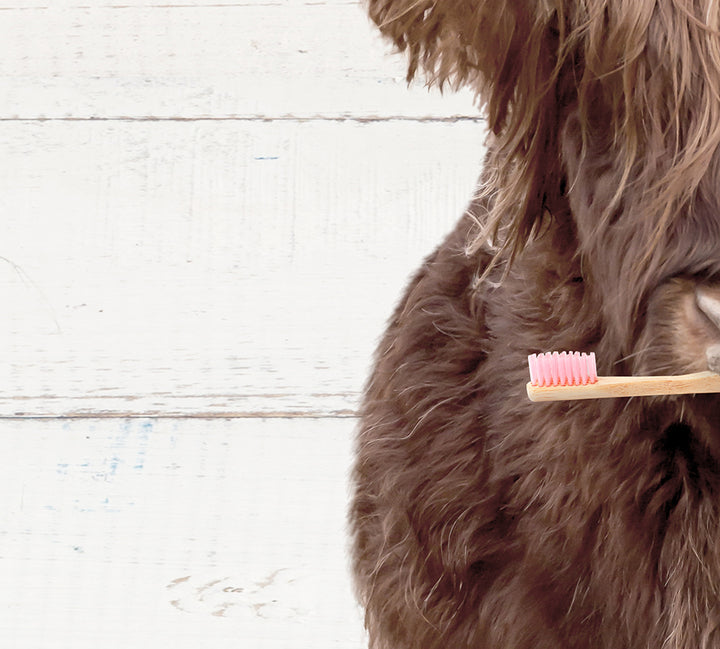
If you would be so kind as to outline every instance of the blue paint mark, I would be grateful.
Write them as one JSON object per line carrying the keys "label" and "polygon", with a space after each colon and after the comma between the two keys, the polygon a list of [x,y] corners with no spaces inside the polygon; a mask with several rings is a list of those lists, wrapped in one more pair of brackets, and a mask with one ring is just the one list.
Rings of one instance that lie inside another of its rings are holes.
{"label": "blue paint mark", "polygon": [[118,467],[121,461],[118,457],[115,456],[111,459],[110,464],[110,470],[108,475],[112,477],[116,475]]}
{"label": "blue paint mark", "polygon": [[149,443],[150,435],[152,433],[154,424],[152,420],[145,420],[140,425],[139,439],[141,443],[139,446],[136,462],[133,468],[136,470],[141,470],[144,468],[147,452],[147,447]]}

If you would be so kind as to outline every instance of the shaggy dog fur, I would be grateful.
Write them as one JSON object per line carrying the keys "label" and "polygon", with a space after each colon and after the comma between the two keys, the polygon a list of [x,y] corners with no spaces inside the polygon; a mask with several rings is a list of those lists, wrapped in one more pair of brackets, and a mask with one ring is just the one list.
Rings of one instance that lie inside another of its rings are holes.
{"label": "shaggy dog fur", "polygon": [[368,0],[371,17],[410,59],[410,77],[422,68],[437,84],[471,84],[478,92],[489,126],[488,153],[477,196],[456,228],[413,278],[381,342],[365,398],[357,446],[351,519],[356,583],[373,649],[627,648],[680,649],[720,647],[720,395],[531,404],[524,395],[528,353],[555,350],[596,351],[601,374],[667,374],[707,369],[706,351],[720,340],[720,322],[697,301],[700,294],[720,307],[720,11],[717,0]]}

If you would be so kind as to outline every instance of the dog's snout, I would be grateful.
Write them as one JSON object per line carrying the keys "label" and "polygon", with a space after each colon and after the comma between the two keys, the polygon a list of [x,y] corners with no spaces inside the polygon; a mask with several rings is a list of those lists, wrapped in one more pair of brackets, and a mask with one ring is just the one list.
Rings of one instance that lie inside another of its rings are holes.
{"label": "dog's snout", "polygon": [[720,288],[698,287],[695,292],[695,303],[698,310],[703,317],[705,321],[710,339],[705,350],[708,369],[714,372],[720,373]]}
{"label": "dog's snout", "polygon": [[667,282],[651,299],[647,314],[648,325],[645,330],[645,338],[639,342],[641,348],[647,351],[638,355],[635,366],[631,368],[632,373],[679,374],[709,370],[720,373],[720,284],[682,278]]}
{"label": "dog's snout", "polygon": [[706,287],[700,287],[696,289],[695,296],[696,305],[699,310],[707,319],[711,323],[720,331],[720,288],[710,289]]}

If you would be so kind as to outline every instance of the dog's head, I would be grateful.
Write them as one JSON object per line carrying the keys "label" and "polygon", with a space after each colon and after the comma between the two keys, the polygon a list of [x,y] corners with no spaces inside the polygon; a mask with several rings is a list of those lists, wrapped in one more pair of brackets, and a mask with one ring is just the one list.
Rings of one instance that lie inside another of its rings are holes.
{"label": "dog's head", "polygon": [[[668,373],[704,367],[706,346],[720,341],[720,321],[710,327],[704,305],[698,306],[698,291],[720,306],[720,204],[720,5],[712,0],[369,0],[370,16],[399,49],[409,53],[409,78],[422,69],[432,83],[455,86],[468,85],[476,90],[489,126],[488,157],[481,187],[486,210],[480,218],[485,229],[475,243],[493,236],[507,258],[516,258],[549,220],[567,220],[577,242],[575,253],[587,286],[587,299],[595,299],[617,356],[636,353],[640,339],[659,335],[645,327],[656,312],[669,345],[677,343]],[[682,337],[695,336],[689,346]]]}

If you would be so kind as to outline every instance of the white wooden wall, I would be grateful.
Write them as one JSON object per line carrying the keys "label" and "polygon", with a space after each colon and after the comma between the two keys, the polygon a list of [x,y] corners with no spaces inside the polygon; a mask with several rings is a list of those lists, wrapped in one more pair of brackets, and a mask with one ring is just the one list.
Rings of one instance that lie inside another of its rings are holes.
{"label": "white wooden wall", "polygon": [[344,0],[171,1],[0,0],[0,589],[0,644],[9,649],[159,648],[360,648],[365,642],[347,571],[345,517],[355,409],[374,345],[406,279],[458,217],[471,194],[481,159],[484,133],[469,93],[442,96],[404,83],[404,64],[374,32],[358,3]]}

